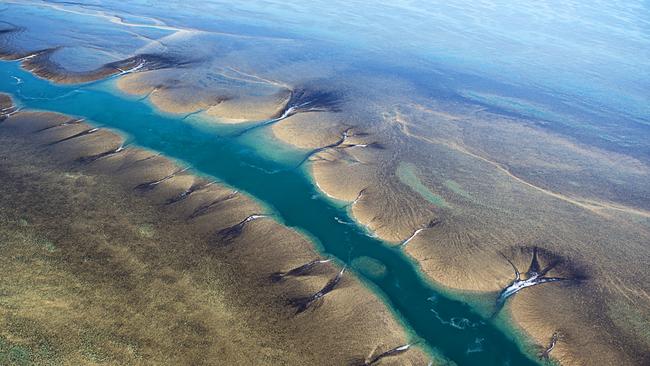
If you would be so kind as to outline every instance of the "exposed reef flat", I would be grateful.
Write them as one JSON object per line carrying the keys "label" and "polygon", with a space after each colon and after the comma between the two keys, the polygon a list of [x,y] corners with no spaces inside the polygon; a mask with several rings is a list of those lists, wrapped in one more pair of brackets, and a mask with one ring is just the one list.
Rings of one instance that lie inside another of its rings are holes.
{"label": "exposed reef flat", "polygon": [[[445,286],[475,291],[499,291],[513,278],[511,273],[504,277],[510,267],[498,253],[509,249],[537,245],[564,258],[564,262],[587,269],[588,278],[583,281],[552,283],[524,290],[513,299],[510,310],[515,320],[542,345],[560,328],[563,336],[550,355],[564,364],[642,364],[650,346],[646,325],[650,315],[647,281],[648,275],[640,269],[650,256],[648,249],[648,220],[643,207],[648,201],[638,198],[631,207],[622,198],[615,205],[603,199],[614,199],[615,194],[602,194],[613,186],[627,182],[622,190],[645,191],[648,185],[634,186],[632,182],[647,181],[648,166],[633,158],[589,148],[574,141],[527,126],[525,122],[480,112],[467,115],[465,110],[449,119],[444,108],[420,114],[420,105],[412,110],[397,112],[389,118],[410,138],[421,144],[434,157],[430,166],[417,165],[419,180],[450,203],[441,216],[441,224],[418,234],[405,248],[421,263],[423,270]],[[524,268],[529,255],[518,254],[519,267]],[[434,131],[421,128],[426,122],[437,124]],[[560,180],[566,183],[561,187],[547,182]],[[513,172],[516,165],[528,167]],[[500,136],[499,140],[491,141],[491,136]],[[500,163],[500,159],[509,159],[508,163]]]}
{"label": "exposed reef flat", "polygon": [[[339,63],[331,57],[304,57],[305,51],[297,42],[251,39],[232,41],[180,31],[149,44],[146,54],[182,54],[190,50],[213,58],[186,68],[166,68],[125,74],[117,83],[124,91],[146,97],[161,110],[181,114],[203,113],[223,122],[273,122],[272,131],[283,141],[311,151],[303,162],[324,194],[349,202],[352,215],[379,237],[400,247],[417,261],[428,278],[449,289],[466,291],[468,299],[489,298],[477,307],[494,314],[500,294],[518,284],[510,262],[523,272],[529,267],[532,247],[539,248],[541,267],[560,259],[545,275],[568,279],[522,288],[506,300],[497,316],[511,317],[540,347],[540,353],[564,365],[647,365],[650,352],[650,274],[645,269],[650,261],[650,184],[650,170],[646,156],[613,144],[590,145],[584,134],[601,139],[602,129],[592,128],[598,121],[571,121],[581,126],[578,134],[545,127],[556,122],[538,119],[550,117],[536,111],[534,120],[514,113],[506,115],[465,93],[438,101],[436,94],[423,91],[396,76],[372,70],[369,75]],[[250,208],[229,189],[194,180],[179,167],[152,153],[133,149],[120,150],[121,140],[117,139],[104,150],[84,152],[94,156],[109,153],[95,163],[115,162],[114,170],[139,174],[131,183],[137,194],[153,197],[163,191],[157,202],[180,208],[206,194],[210,197],[184,209],[184,217],[205,232],[209,229],[229,243],[223,248],[236,248],[234,238],[273,221],[255,216],[265,214],[259,207]],[[300,84],[317,93],[326,86],[344,96],[334,110],[321,110],[281,117],[288,110],[292,91],[301,90]],[[285,300],[314,296],[336,276],[334,268],[301,294]],[[85,139],[101,136],[84,125],[64,134],[52,135],[52,143],[80,134]],[[238,213],[227,217],[220,227],[213,227],[208,218],[226,206]],[[270,272],[288,272],[315,259],[307,256]],[[641,141],[641,131],[624,129],[617,136],[628,135],[623,140]],[[128,55],[104,61],[100,65],[140,54],[143,50],[129,50]],[[57,44],[37,44],[30,52],[53,48]],[[156,174],[132,168],[140,163],[150,167]],[[326,305],[339,290],[325,294]],[[51,146],[61,148],[76,138]]]}
{"label": "exposed reef flat", "polygon": [[[300,271],[289,272],[319,257],[306,238],[272,220],[261,206],[229,187],[194,176],[188,170],[152,152],[123,146],[123,138],[109,131],[92,127],[57,113],[22,111],[5,119],[0,125],[1,152],[0,173],[3,183],[0,232],[3,238],[2,275],[0,282],[0,312],[3,324],[0,339],[26,362],[138,364],[161,363],[198,364],[310,364],[339,365],[367,363],[386,352],[380,365],[427,365],[428,359],[419,349],[405,346],[410,341],[386,307],[347,271],[326,291],[327,285],[342,269],[329,260]],[[298,315],[288,303],[320,292],[324,293]],[[223,231],[241,225],[227,241]],[[271,278],[277,272],[290,273],[278,281]]]}
{"label": "exposed reef flat", "polygon": [[11,61],[20,61],[21,67],[37,76],[61,84],[75,84],[91,82],[107,78],[116,75],[122,75],[132,73],[163,69],[174,67],[178,68],[191,61],[182,61],[169,56],[154,54],[140,54],[120,60],[104,64],[92,70],[80,71],[68,70],[63,66],[52,60],[52,56],[61,49],[57,47],[47,49],[26,52],[24,53],[0,53],[0,59]]}
{"label": "exposed reef flat", "polygon": [[[650,252],[645,244],[649,241],[647,201],[641,198],[648,185],[635,186],[628,183],[648,181],[648,165],[634,158],[589,147],[527,125],[524,121],[469,109],[451,106],[426,109],[416,104],[384,115],[385,123],[368,128],[353,126],[362,138],[349,143],[364,146],[355,148],[327,148],[311,158],[311,170],[317,185],[328,195],[349,202],[354,217],[382,238],[400,245],[419,262],[422,269],[438,283],[453,289],[490,294],[495,299],[513,278],[510,265],[500,253],[508,251],[523,269],[530,258],[525,249],[537,245],[561,259],[564,265],[550,270],[550,276],[565,276],[569,280],[524,289],[510,300],[505,310],[540,346],[547,346],[553,334],[560,334],[546,356],[567,365],[598,364],[643,364],[650,345],[647,326],[650,315],[648,276],[642,269],[650,257]],[[302,140],[311,142],[310,132],[295,132],[296,145],[303,147]],[[284,121],[273,129],[281,137]],[[491,141],[481,136],[499,136],[503,140]],[[541,143],[546,147],[542,150],[530,148]],[[367,148],[377,141],[382,148]],[[437,125],[433,131],[422,126]]]}
{"label": "exposed reef flat", "polygon": [[147,96],[150,102],[162,111],[178,114],[200,113],[226,123],[233,123],[255,121],[262,121],[273,117],[281,113],[290,98],[291,92],[284,87],[260,82],[243,80],[231,76],[227,73],[220,73],[212,71],[195,70],[189,73],[178,69],[135,73],[118,79],[117,85],[122,91],[136,95]]}
{"label": "exposed reef flat", "polygon": [[[358,221],[384,240],[397,243],[404,241],[416,230],[425,226],[438,217],[440,208],[425,200],[395,177],[400,162],[394,159],[395,150],[390,148],[386,149],[384,143],[377,144],[378,135],[366,133],[363,128],[354,128],[346,140],[338,145],[321,151],[311,158],[310,170],[318,187],[329,196],[349,202],[351,213]],[[406,204],[411,201],[415,204]]]}
{"label": "exposed reef flat", "polygon": [[328,149],[314,159],[311,168],[316,183],[328,195],[351,202],[353,216],[382,238],[400,245],[419,262],[424,272],[441,285],[474,293],[493,293],[494,300],[513,278],[510,264],[498,253],[515,250],[514,259],[523,269],[530,256],[518,251],[536,245],[562,258],[565,267],[553,268],[550,276],[560,276],[577,268],[589,274],[585,278],[568,276],[571,280],[525,288],[513,298],[505,310],[539,345],[547,345],[554,332],[562,334],[549,356],[565,365],[602,364],[644,364],[650,347],[647,324],[650,319],[650,289],[644,263],[650,260],[647,201],[643,198],[648,184],[635,185],[631,183],[648,181],[648,166],[637,159],[585,146],[568,139],[529,126],[523,121],[451,106],[423,110],[422,106],[405,106],[385,115],[385,122],[367,130],[367,142],[379,141],[386,149]]}
{"label": "exposed reef flat", "polygon": [[317,149],[338,142],[346,128],[339,116],[333,113],[309,113],[305,114],[300,114],[289,117],[280,122],[272,125],[272,133],[282,141],[302,149],[311,150]]}

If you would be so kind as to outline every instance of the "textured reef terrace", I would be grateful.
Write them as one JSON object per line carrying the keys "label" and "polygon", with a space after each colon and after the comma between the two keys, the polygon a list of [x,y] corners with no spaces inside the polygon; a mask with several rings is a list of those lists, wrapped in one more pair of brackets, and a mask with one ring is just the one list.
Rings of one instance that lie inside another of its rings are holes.
{"label": "textured reef terrace", "polygon": [[[650,259],[650,167],[643,153],[634,154],[613,144],[591,144],[591,139],[548,127],[556,118],[536,112],[534,118],[522,113],[503,113],[503,103],[487,109],[487,100],[460,94],[436,99],[423,92],[415,83],[385,72],[368,72],[351,64],[348,58],[303,57],[308,49],[300,40],[243,38],[232,35],[177,30],[115,61],[110,59],[89,71],[77,72],[52,61],[52,53],[37,48],[11,53],[11,47],[2,47],[6,59],[20,59],[25,68],[56,82],[86,82],[120,74],[116,84],[122,91],[144,98],[161,110],[187,118],[188,123],[204,123],[231,128],[240,134],[262,129],[289,144],[312,152],[302,164],[325,195],[347,202],[353,217],[373,234],[411,254],[428,278],[445,287],[489,299],[489,305],[478,304],[488,315],[505,306],[496,316],[509,317],[541,348],[540,354],[566,365],[599,364],[643,365],[649,355],[650,291],[647,264]],[[333,269],[292,301],[299,310],[311,308],[311,299],[337,294],[339,269]],[[220,227],[220,237],[235,241],[250,228],[269,223],[261,210],[247,210]],[[212,208],[239,201],[230,191],[194,206],[186,215],[200,222]],[[135,183],[165,187],[187,175],[174,166],[156,176],[143,177]],[[181,203],[201,192],[206,182],[187,184],[163,199]],[[121,142],[117,141],[83,156],[100,161],[123,154]],[[268,272],[289,272],[315,259],[305,255],[304,260]],[[539,277],[565,279],[529,286],[517,282]],[[82,138],[103,136],[80,124],[74,132]],[[11,35],[27,25],[18,25],[0,35],[4,45],[11,44]],[[196,50],[197,59],[177,58],[188,50]],[[54,35],[47,49],[57,49],[57,39],[66,35]],[[326,291],[333,282],[335,291]]]}

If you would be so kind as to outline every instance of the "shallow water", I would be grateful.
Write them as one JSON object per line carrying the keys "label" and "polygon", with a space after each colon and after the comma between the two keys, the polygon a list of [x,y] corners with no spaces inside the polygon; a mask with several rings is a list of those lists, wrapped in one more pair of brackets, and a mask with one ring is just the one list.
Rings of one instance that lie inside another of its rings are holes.
{"label": "shallow water", "polygon": [[[50,110],[86,118],[96,125],[118,130],[128,135],[131,143],[158,151],[168,156],[190,164],[199,173],[211,175],[236,188],[247,192],[269,206],[283,223],[306,233],[316,241],[325,256],[334,256],[344,263],[352,265],[357,257],[387,268],[383,276],[360,276],[377,290],[416,336],[445,357],[460,365],[521,365],[534,364],[510,338],[476,313],[466,304],[451,299],[435,289],[423,279],[413,263],[403,253],[368,235],[366,231],[357,225],[350,225],[351,219],[344,207],[337,206],[318,192],[303,170],[295,168],[295,161],[285,156],[284,163],[268,159],[244,141],[247,136],[236,138],[216,135],[212,129],[199,127],[176,118],[162,116],[145,104],[107,92],[110,85],[97,84],[84,88],[58,86],[34,77],[20,69],[17,63],[2,62],[0,66],[0,90],[14,95],[19,105],[26,108]],[[476,340],[481,339],[481,351],[476,351]],[[12,76],[20,78],[23,82],[18,85]]]}
{"label": "shallow water", "polygon": [[12,36],[11,44],[33,49],[63,45],[53,56],[54,60],[73,70],[85,70],[141,52],[169,52],[210,62],[221,57],[213,66],[232,66],[266,72],[290,84],[314,80],[347,89],[350,94],[366,93],[373,86],[355,78],[369,76],[385,83],[404,81],[415,88],[404,91],[398,84],[380,91],[386,94],[414,93],[413,97],[447,98],[481,104],[490,109],[544,122],[543,127],[591,145],[644,158],[650,157],[650,148],[646,142],[650,139],[650,9],[646,1],[636,0],[619,4],[605,1],[563,1],[513,2],[504,0],[364,2],[328,1],[292,2],[270,0],[242,2],[211,0],[190,4],[176,0],[152,5],[146,0],[123,2],[107,0],[64,2],[46,1],[9,1],[1,11],[2,29],[14,24],[25,28],[23,32]]}

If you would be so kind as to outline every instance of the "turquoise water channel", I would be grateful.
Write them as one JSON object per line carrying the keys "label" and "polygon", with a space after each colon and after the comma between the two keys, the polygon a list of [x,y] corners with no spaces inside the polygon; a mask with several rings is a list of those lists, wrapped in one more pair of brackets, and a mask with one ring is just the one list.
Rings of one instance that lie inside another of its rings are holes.
{"label": "turquoise water channel", "polygon": [[108,82],[82,86],[61,86],[36,78],[24,71],[14,62],[0,62],[0,91],[11,94],[22,108],[50,110],[86,118],[96,125],[121,131],[128,136],[130,143],[161,152],[167,156],[190,164],[198,173],[212,176],[240,190],[245,191],[271,208],[279,221],[310,236],[324,256],[336,257],[342,264],[369,263],[382,271],[358,271],[358,275],[379,294],[413,334],[413,338],[423,342],[435,352],[458,365],[537,365],[512,338],[491,321],[482,317],[465,303],[451,298],[427,282],[418,271],[416,264],[399,250],[369,235],[361,226],[354,224],[346,208],[329,199],[318,191],[304,169],[296,168],[293,159],[273,159],[249,142],[252,136],[233,137],[182,119],[159,113],[146,103],[110,92]]}

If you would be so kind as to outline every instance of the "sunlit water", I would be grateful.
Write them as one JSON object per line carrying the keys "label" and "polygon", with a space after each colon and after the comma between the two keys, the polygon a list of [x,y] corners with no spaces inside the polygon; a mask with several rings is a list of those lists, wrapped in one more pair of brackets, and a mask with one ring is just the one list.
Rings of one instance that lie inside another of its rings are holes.
{"label": "sunlit water", "polygon": [[[157,39],[182,29],[246,36],[245,42],[268,43],[270,48],[279,48],[272,40],[288,39],[281,52],[264,54],[255,62],[261,66],[306,59],[317,67],[338,62],[351,72],[366,71],[380,78],[384,76],[396,77],[416,86],[418,94],[435,97],[447,96],[480,103],[494,110],[546,121],[544,127],[602,148],[650,158],[650,31],[650,6],[647,1],[635,0],[620,2],[574,0],[570,1],[520,1],[493,0],[469,1],[431,1],[405,0],[390,2],[327,1],[290,2],[273,0],[236,2],[214,0],[193,2],[179,1],[156,2],[155,7],[147,0],[128,1],[94,0],[81,2],[86,6],[65,5],[74,12],[64,13],[45,8],[27,13],[10,9],[5,17],[43,17],[52,19],[32,24],[34,32],[29,41],[47,39],[47,33],[61,16],[71,23],[71,28],[88,27],[88,34],[72,37],[56,57],[79,70],[112,56],[111,61],[143,49],[147,40],[133,33]],[[214,47],[207,40],[198,46],[193,44],[183,51],[193,55],[219,54],[221,45]],[[118,14],[124,22],[138,26],[117,28],[105,17]],[[346,79],[346,73],[339,72],[330,79]]]}

